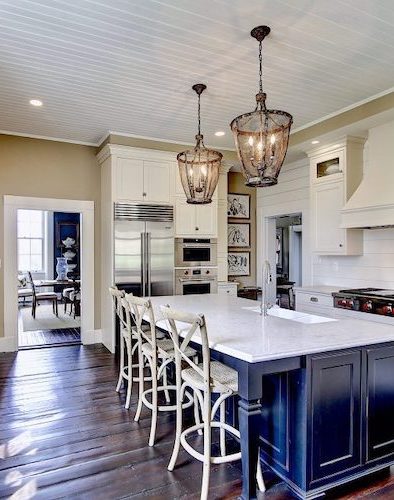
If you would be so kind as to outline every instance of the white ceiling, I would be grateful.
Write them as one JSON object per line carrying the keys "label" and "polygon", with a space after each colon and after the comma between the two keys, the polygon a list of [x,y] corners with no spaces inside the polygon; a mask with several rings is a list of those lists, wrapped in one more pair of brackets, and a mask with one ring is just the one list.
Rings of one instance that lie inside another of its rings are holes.
{"label": "white ceiling", "polygon": [[[217,146],[234,147],[228,126],[232,118],[254,108],[254,95],[257,90],[258,62],[257,43],[249,37],[250,29],[259,24],[269,24],[273,31],[264,44],[265,87],[269,107],[286,110],[294,115],[294,129],[392,87],[394,80],[394,15],[393,0],[82,0],[0,0],[0,130],[95,143],[109,131],[183,142],[192,142],[196,131],[196,100],[190,85],[200,81],[209,85],[202,101],[202,124],[206,143]],[[43,108],[34,108],[28,104],[31,98],[44,100]],[[216,130],[225,130],[227,135],[219,139],[213,135]]]}

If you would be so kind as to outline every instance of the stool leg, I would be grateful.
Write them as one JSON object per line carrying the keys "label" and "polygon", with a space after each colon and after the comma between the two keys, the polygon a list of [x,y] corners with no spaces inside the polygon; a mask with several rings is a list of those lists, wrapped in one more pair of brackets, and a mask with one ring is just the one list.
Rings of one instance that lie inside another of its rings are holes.
{"label": "stool leg", "polygon": [[[168,365],[164,368],[163,373],[163,383],[164,387],[167,387],[168,385],[167,369]],[[169,403],[170,401],[170,395],[168,390],[164,390],[165,398],[166,402]]]}
{"label": "stool leg", "polygon": [[[157,370],[157,358],[154,353],[152,360],[152,367],[151,371],[152,385],[152,410],[151,427],[150,432],[149,443],[148,441],[149,446],[153,446],[155,439],[157,422],[158,408],[158,393]],[[166,374],[166,368],[164,372]]]}
{"label": "stool leg", "polygon": [[121,332],[120,352],[120,362],[119,375],[117,384],[116,388],[116,392],[119,392],[120,390],[123,378],[124,360],[124,339],[122,334]]}
{"label": "stool leg", "polygon": [[177,365],[176,382],[176,432],[173,451],[171,457],[168,467],[168,471],[173,471],[178,455],[180,447],[180,440],[182,429],[182,398],[183,386],[181,387],[180,383],[181,377],[180,370]]}
{"label": "stool leg", "polygon": [[[221,456],[225,456],[226,454],[225,433],[225,429],[221,427],[220,428],[220,448]],[[220,405],[220,423],[225,423],[225,401],[223,401]]]}
{"label": "stool leg", "polygon": [[206,392],[204,394],[203,423],[204,421],[204,451],[203,470],[201,492],[201,500],[205,500],[208,499],[209,482],[210,474],[211,450],[211,421],[210,394]]}
{"label": "stool leg", "polygon": [[128,409],[130,408],[130,404],[131,396],[133,381],[132,360],[131,347],[131,339],[130,337],[126,339],[127,365],[128,383],[127,388],[126,399],[125,408]]}
{"label": "stool leg", "polygon": [[134,419],[134,421],[139,421],[140,416],[142,408],[142,397],[144,390],[144,358],[143,358],[141,341],[139,339],[138,342],[138,370],[139,376],[138,374],[139,380],[138,379],[139,388],[138,397],[138,401],[136,413]]}
{"label": "stool leg", "polygon": [[[193,393],[194,405],[194,415],[196,425],[201,423],[199,405],[199,401],[195,389]],[[202,435],[202,431],[201,429],[197,429],[199,430],[197,431],[199,435]]]}

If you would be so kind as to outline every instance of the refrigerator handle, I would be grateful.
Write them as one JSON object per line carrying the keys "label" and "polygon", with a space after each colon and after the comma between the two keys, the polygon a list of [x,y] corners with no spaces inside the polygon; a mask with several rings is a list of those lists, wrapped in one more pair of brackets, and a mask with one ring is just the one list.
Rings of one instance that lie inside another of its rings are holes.
{"label": "refrigerator handle", "polygon": [[151,233],[147,233],[146,236],[147,245],[146,246],[146,251],[147,271],[147,294],[150,298],[151,294]]}
{"label": "refrigerator handle", "polygon": [[145,273],[146,265],[145,246],[146,248],[145,241],[145,233],[141,233],[140,235],[141,249],[141,276],[142,296],[145,296],[146,286]]}

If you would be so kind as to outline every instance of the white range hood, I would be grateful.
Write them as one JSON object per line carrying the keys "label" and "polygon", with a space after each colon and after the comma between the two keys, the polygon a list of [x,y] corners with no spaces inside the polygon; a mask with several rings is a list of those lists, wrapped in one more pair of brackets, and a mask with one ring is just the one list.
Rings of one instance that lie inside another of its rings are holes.
{"label": "white range hood", "polygon": [[394,121],[369,130],[368,138],[364,150],[364,172],[362,180],[359,186],[350,198],[341,212],[342,216],[341,228],[376,228],[388,226],[394,226]]}

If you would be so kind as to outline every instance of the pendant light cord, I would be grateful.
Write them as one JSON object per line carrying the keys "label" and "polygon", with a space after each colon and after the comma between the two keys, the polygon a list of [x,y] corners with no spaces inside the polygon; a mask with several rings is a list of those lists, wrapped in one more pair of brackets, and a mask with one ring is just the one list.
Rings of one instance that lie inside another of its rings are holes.
{"label": "pendant light cord", "polygon": [[261,93],[263,92],[262,77],[262,41],[260,41],[259,44],[259,92]]}
{"label": "pendant light cord", "polygon": [[201,129],[200,131],[201,126],[200,111],[201,107],[200,102],[201,94],[198,94],[198,134],[200,137],[201,133]]}

